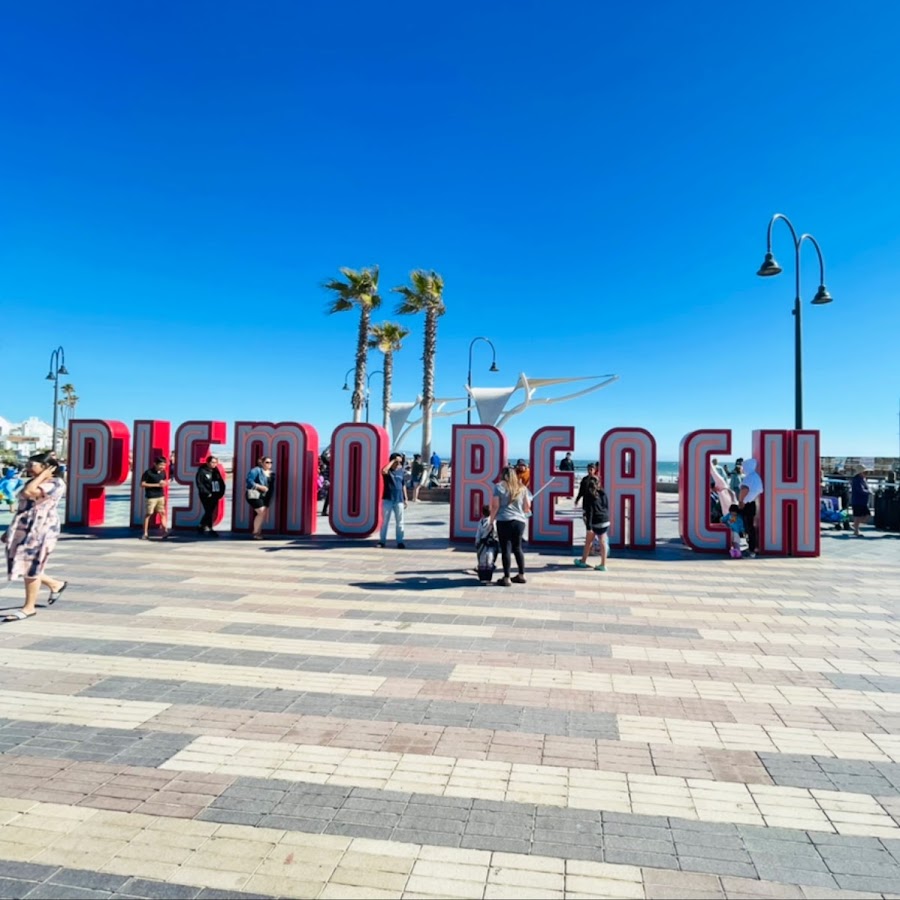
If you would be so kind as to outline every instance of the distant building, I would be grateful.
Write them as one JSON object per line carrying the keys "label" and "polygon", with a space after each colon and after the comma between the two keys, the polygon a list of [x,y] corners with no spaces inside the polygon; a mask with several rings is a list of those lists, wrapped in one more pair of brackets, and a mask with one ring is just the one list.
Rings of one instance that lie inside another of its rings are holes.
{"label": "distant building", "polygon": [[49,448],[52,444],[53,429],[51,425],[44,422],[36,417],[31,417],[21,423],[13,423],[0,416],[0,450],[12,451],[16,453],[19,458],[26,458],[44,448]]}

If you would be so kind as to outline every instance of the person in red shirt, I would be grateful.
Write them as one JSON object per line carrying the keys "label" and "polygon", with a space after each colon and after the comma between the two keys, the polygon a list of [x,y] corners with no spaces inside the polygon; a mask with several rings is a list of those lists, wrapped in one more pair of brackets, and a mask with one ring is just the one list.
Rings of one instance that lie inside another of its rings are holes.
{"label": "person in red shirt", "polygon": [[523,459],[518,459],[515,466],[515,469],[519,482],[525,486],[526,488],[530,486],[530,468]]}

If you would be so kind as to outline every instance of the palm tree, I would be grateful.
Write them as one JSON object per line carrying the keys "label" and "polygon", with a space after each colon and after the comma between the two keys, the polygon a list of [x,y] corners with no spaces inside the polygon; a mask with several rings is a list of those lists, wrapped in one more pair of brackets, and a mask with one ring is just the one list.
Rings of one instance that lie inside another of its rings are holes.
{"label": "palm tree", "polygon": [[390,407],[392,387],[393,354],[401,349],[403,339],[409,334],[409,330],[396,323],[385,322],[371,327],[370,332],[369,347],[380,351],[384,354],[383,371],[383,426],[386,431],[389,427]]}
{"label": "palm tree", "polygon": [[414,270],[410,276],[410,284],[392,288],[404,298],[396,310],[400,315],[424,313],[425,317],[423,364],[423,417],[422,454],[423,463],[427,465],[431,455],[432,425],[432,410],[434,399],[434,376],[437,336],[437,319],[447,311],[443,302],[444,281],[436,271]]}
{"label": "palm tree", "polygon": [[340,271],[347,281],[329,280],[324,285],[325,289],[333,293],[333,297],[327,310],[329,314],[348,311],[358,307],[360,315],[357,340],[354,389],[351,399],[354,423],[361,421],[366,387],[366,365],[371,311],[379,307],[382,299],[378,294],[379,267],[365,268],[358,271],[348,268],[341,268]]}
{"label": "palm tree", "polygon": [[74,385],[68,383],[61,386],[63,397],[57,401],[60,408],[61,420],[60,430],[62,433],[61,437],[62,443],[62,459],[67,458],[67,446],[68,430],[67,425],[69,420],[74,413],[80,399],[76,393]]}

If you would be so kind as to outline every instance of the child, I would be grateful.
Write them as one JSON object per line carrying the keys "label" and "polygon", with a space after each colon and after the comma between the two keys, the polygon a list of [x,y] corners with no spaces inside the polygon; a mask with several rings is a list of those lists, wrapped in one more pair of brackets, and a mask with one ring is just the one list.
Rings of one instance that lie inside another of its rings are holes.
{"label": "child", "polygon": [[477,557],[478,580],[483,583],[488,583],[492,581],[495,568],[496,559],[499,549],[499,541],[496,530],[490,519],[490,508],[487,504],[482,509],[482,519],[479,524],[475,540],[475,546]]}
{"label": "child", "polygon": [[729,513],[721,518],[721,522],[730,528],[730,547],[729,551],[731,558],[741,558],[740,537],[744,530],[744,523],[737,504],[731,504],[729,508]]}

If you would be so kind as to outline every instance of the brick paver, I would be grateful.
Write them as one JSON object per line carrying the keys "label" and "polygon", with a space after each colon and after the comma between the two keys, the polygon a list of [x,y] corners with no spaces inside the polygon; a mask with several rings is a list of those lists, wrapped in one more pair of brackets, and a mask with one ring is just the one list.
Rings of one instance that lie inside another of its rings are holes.
{"label": "brick paver", "polygon": [[[671,532],[673,498],[661,494],[659,552],[613,556],[607,573],[575,570],[569,553],[528,553],[528,584],[505,589],[476,585],[470,550],[446,542],[446,506],[412,506],[406,551],[321,536],[298,540],[197,539],[142,543],[115,527],[95,538],[65,537],[52,563],[72,584],[59,604],[29,621],[0,627],[0,897],[456,897],[790,898],[900,895],[900,562],[897,536],[824,534],[822,559],[701,560],[680,548]],[[0,599],[19,605],[19,584],[0,590]]]}

